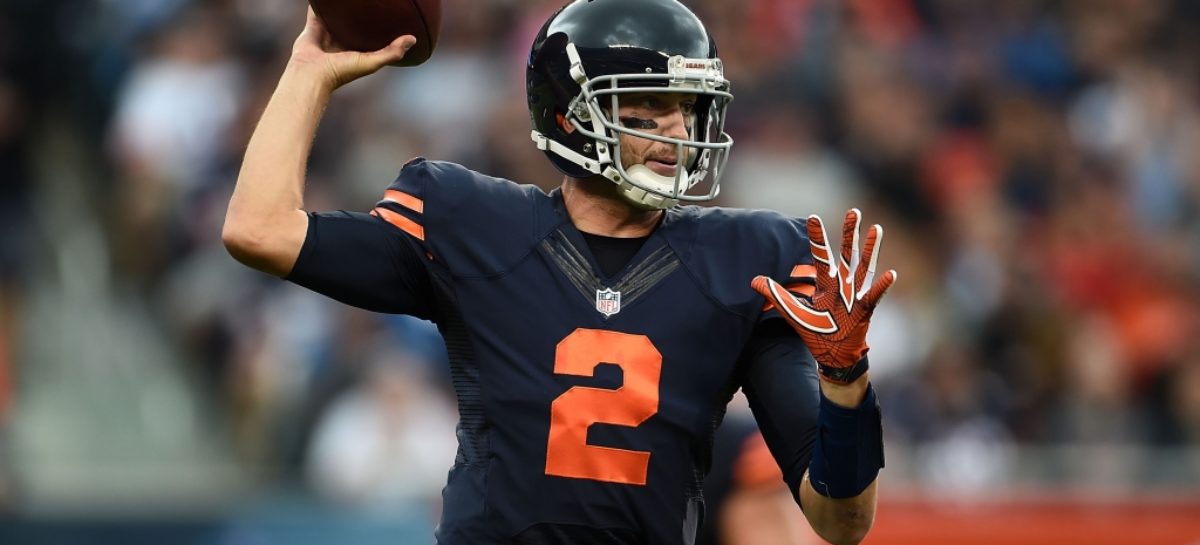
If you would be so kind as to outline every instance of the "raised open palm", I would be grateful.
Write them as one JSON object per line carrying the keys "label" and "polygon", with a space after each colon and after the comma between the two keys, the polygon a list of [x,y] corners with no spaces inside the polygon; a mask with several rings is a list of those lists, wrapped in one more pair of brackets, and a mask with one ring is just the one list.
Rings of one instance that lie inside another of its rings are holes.
{"label": "raised open palm", "polygon": [[822,377],[833,382],[846,383],[853,381],[862,372],[857,367],[867,351],[866,335],[870,318],[881,297],[896,280],[897,273],[890,269],[872,283],[883,232],[879,225],[873,225],[868,232],[861,256],[857,254],[861,211],[852,208],[845,217],[841,252],[835,257],[830,248],[822,221],[815,215],[807,218],[807,229],[816,271],[815,291],[810,299],[798,296],[766,276],[757,276],[751,285],[776,308],[803,339],[819,365]]}

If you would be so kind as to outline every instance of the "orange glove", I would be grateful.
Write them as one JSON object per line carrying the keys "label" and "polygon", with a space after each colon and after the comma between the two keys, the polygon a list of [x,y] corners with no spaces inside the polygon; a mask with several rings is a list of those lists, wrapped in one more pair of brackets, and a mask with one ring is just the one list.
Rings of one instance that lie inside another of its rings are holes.
{"label": "orange glove", "polygon": [[870,227],[860,260],[855,253],[859,244],[860,211],[852,208],[845,217],[841,252],[836,267],[831,265],[832,252],[829,247],[824,227],[818,216],[808,216],[807,228],[816,271],[816,287],[811,298],[798,297],[767,276],[757,276],[752,283],[752,288],[767,298],[803,339],[817,362],[821,376],[828,381],[845,384],[852,382],[865,372],[867,364],[864,358],[868,350],[866,335],[870,318],[877,303],[899,275],[890,269],[871,285],[877,263],[877,252],[883,236],[882,226],[876,225]]}

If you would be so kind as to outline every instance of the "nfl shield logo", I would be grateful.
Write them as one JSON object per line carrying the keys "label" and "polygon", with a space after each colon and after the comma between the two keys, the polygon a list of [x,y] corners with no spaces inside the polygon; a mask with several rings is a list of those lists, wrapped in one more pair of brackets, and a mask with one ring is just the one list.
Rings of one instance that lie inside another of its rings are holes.
{"label": "nfl shield logo", "polygon": [[621,293],[608,288],[601,290],[597,290],[596,297],[596,309],[607,317],[611,316],[619,312],[621,308]]}

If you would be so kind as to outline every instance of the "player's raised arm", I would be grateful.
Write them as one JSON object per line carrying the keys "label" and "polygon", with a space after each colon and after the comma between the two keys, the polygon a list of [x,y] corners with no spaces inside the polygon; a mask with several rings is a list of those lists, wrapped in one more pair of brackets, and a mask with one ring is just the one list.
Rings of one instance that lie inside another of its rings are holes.
{"label": "player's raised arm", "polygon": [[885,271],[878,279],[874,277],[883,230],[878,224],[870,229],[861,254],[858,253],[861,213],[852,208],[843,223],[841,252],[834,253],[820,218],[812,215],[806,222],[815,272],[815,288],[810,295],[799,296],[767,276],[756,277],[751,286],[766,298],[804,342],[816,363],[821,390],[816,435],[809,466],[797,491],[809,522],[821,537],[835,544],[856,544],[865,537],[873,522],[876,506],[878,471],[883,467],[883,449],[879,407],[869,382],[866,335],[871,316],[880,299],[897,278],[895,270]]}
{"label": "player's raised arm", "polygon": [[318,124],[332,92],[342,85],[375,72],[384,66],[399,61],[415,43],[414,36],[402,36],[384,48],[374,52],[343,51],[335,45],[321,22],[310,8],[305,28],[295,42],[288,64],[249,142],[236,187],[229,205],[222,236],[227,249],[236,259],[249,266],[280,277],[288,275],[295,263],[305,240],[308,222],[302,199],[307,159]]}

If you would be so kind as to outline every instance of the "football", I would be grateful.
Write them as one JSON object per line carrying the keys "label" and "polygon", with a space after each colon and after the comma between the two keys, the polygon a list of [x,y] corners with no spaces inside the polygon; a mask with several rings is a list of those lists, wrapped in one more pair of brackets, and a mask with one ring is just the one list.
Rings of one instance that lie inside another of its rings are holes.
{"label": "football", "polygon": [[416,66],[428,60],[435,49],[439,34],[441,9],[440,0],[308,0],[311,6],[337,44],[346,50],[365,51],[375,51],[388,45],[399,36],[410,34],[416,37],[416,43],[396,66]]}

